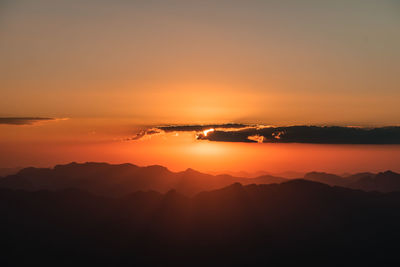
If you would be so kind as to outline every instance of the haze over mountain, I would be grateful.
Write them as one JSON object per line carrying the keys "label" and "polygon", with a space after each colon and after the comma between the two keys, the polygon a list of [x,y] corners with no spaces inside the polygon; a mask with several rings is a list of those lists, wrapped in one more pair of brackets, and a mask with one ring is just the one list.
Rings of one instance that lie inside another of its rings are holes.
{"label": "haze over mountain", "polygon": [[334,186],[340,186],[367,191],[392,192],[396,191],[400,191],[400,174],[390,171],[386,171],[375,174],[367,172],[355,174],[343,177],[333,174],[326,173],[322,172],[313,172],[305,174],[304,179],[323,183]]}
{"label": "haze over mountain", "polygon": [[232,176],[250,178],[255,178],[260,176],[269,175],[277,177],[280,177],[288,179],[293,179],[297,178],[304,177],[305,173],[304,172],[294,171],[273,172],[263,171],[247,172],[249,171],[231,171],[225,170],[227,171],[217,171],[209,172],[209,173],[214,175],[227,174]]}

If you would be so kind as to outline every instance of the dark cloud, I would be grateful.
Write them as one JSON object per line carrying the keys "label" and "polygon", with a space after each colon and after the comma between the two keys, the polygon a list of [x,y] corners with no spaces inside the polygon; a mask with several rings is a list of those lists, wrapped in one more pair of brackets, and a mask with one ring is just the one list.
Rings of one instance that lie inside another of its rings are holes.
{"label": "dark cloud", "polygon": [[363,128],[348,127],[328,126],[323,127],[317,126],[291,126],[287,127],[250,128],[237,131],[214,131],[204,135],[200,133],[197,139],[214,141],[237,142],[254,142],[275,143],[301,143],[324,144],[400,144],[400,127]]}
{"label": "dark cloud", "polygon": [[230,129],[228,128],[238,129],[248,127],[248,125],[242,124],[231,123],[227,124],[217,124],[197,125],[175,125],[163,126],[157,127],[157,128],[166,132],[185,131],[203,131],[211,128],[214,129]]}
{"label": "dark cloud", "polygon": [[166,125],[149,128],[141,130],[132,137],[126,138],[125,141],[139,140],[152,135],[165,133],[176,132],[202,132],[209,129],[216,129],[229,130],[233,131],[243,129],[250,126],[243,124],[229,123],[227,124],[215,124],[193,125]]}
{"label": "dark cloud", "polygon": [[40,122],[57,120],[55,118],[51,118],[35,117],[0,117],[0,124],[17,125],[31,125]]}
{"label": "dark cloud", "polygon": [[[278,127],[258,125],[234,124],[210,124],[206,125],[187,125],[161,126],[143,131],[131,139],[136,140],[144,136],[162,132],[197,132],[197,140],[205,140],[221,142],[247,142],[270,143],[299,143],[322,144],[400,144],[400,126],[373,128],[352,127],[330,126],[294,126]],[[209,129],[215,129],[212,131],[205,131]]]}

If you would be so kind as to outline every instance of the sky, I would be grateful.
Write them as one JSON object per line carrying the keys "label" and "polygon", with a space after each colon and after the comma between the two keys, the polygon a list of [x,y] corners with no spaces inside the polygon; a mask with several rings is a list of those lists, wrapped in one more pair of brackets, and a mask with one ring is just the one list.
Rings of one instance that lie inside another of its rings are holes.
{"label": "sky", "polygon": [[400,76],[400,4],[397,0],[277,1],[224,1],[173,1],[37,0],[1,0],[0,5],[0,68],[2,96],[0,100],[0,116],[38,116],[63,118],[110,117],[131,118],[146,123],[256,122],[282,124],[390,125],[399,123],[400,111],[398,107]]}
{"label": "sky", "polygon": [[399,126],[400,72],[400,2],[396,0],[338,0],[332,1],[310,0],[246,0],[204,0],[200,1],[156,0],[135,1],[121,0],[0,0],[0,167],[46,166],[73,161],[133,162],[140,165],[161,164],[176,170],[192,167],[201,170],[270,170],[278,172],[288,170],[324,170],[336,172],[399,170],[400,146],[309,144],[253,144],[214,142],[196,139],[196,132],[172,132],[133,141],[137,134],[155,126],[239,123],[258,125],[325,125],[374,127]]}
{"label": "sky", "polygon": [[0,124],[0,167],[51,167],[57,164],[66,164],[72,162],[85,162],[132,163],[140,166],[144,166],[157,164],[168,167],[171,171],[182,171],[189,168],[208,173],[213,172],[223,173],[245,171],[251,174],[260,171],[264,171],[275,174],[288,171],[306,172],[315,171],[322,171],[339,174],[371,171],[378,172],[389,170],[400,172],[400,145],[348,145],[326,144],[290,143],[266,143],[216,142],[196,139],[197,131],[174,131],[144,136],[137,140],[130,140],[141,128],[132,124],[130,119],[120,119],[88,118],[86,119],[71,119],[39,122],[29,125],[22,125]]}

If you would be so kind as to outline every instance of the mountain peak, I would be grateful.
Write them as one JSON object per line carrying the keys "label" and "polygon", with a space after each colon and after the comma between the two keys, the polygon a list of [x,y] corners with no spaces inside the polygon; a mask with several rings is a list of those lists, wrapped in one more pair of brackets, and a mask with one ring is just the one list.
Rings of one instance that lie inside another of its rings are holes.
{"label": "mountain peak", "polygon": [[388,171],[384,171],[383,174],[386,175],[399,175],[399,174],[390,170],[386,170]]}
{"label": "mountain peak", "polygon": [[168,168],[165,167],[161,165],[151,165],[144,167],[144,168],[160,171],[167,171],[169,172]]}
{"label": "mountain peak", "polygon": [[188,174],[198,174],[201,173],[191,168],[187,168],[183,173]]}

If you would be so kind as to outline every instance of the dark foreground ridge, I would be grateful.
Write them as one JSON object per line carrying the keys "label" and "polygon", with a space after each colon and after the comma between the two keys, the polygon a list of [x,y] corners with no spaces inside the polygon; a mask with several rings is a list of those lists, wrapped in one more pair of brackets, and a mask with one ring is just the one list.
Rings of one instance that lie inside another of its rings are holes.
{"label": "dark foreground ridge", "polygon": [[137,192],[124,197],[112,198],[97,196],[79,190],[43,191],[30,192],[18,190],[0,189],[0,234],[3,246],[0,261],[1,266],[16,266],[42,264],[52,264],[58,266],[229,266],[237,265],[250,266],[301,264],[324,266],[360,266],[365,264],[386,265],[391,261],[398,261],[398,245],[400,241],[400,193],[389,193],[367,192],[331,186],[304,180],[294,180],[280,184],[243,186],[237,183],[218,190],[200,193],[193,197],[186,197],[172,190],[164,194],[154,192]]}

